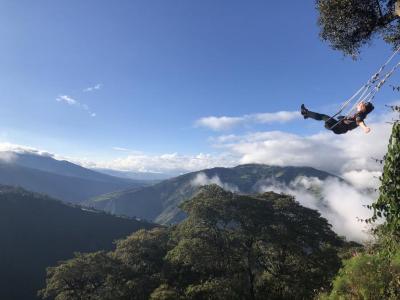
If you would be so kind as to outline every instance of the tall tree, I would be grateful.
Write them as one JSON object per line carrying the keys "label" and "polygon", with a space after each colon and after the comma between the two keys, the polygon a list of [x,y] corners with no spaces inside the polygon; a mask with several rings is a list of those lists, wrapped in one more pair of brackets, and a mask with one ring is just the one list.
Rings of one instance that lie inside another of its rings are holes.
{"label": "tall tree", "polygon": [[207,186],[197,196],[182,206],[188,217],[175,231],[176,246],[167,254],[167,259],[178,266],[184,266],[196,271],[196,276],[192,276],[191,285],[185,290],[191,299],[203,298],[212,293],[218,299],[280,299],[297,297],[302,298],[310,298],[316,289],[323,287],[334,275],[341,264],[337,256],[337,248],[343,244],[332,231],[326,220],[321,218],[318,212],[300,206],[292,197],[273,193],[254,196],[237,195],[223,190],[217,186]]}
{"label": "tall tree", "polygon": [[120,294],[122,290],[120,284],[120,278],[125,277],[121,275],[122,266],[118,262],[105,252],[97,252],[95,253],[84,254],[76,253],[75,258],[61,263],[59,266],[48,268],[47,273],[48,275],[46,288],[40,291],[39,294],[43,299],[71,300],[86,299],[101,299],[105,300],[120,299]]}
{"label": "tall tree", "polygon": [[[75,258],[61,263],[55,267],[47,268],[47,286],[38,293],[43,299],[72,300],[92,299],[111,300],[125,300],[148,299],[153,291],[162,284],[163,257],[167,254],[166,243],[168,239],[168,230],[163,228],[156,228],[150,231],[140,230],[124,240],[118,241],[116,251],[108,253],[102,252],[83,254],[76,254]],[[157,294],[163,294],[159,290]]]}
{"label": "tall tree", "polygon": [[396,46],[400,44],[400,27],[399,18],[395,13],[394,6],[397,0],[317,0],[317,9],[319,12],[319,25],[321,29],[320,35],[322,39],[330,43],[333,49],[342,51],[348,55],[356,56],[362,46],[369,43],[379,34],[381,35],[386,42]]}
{"label": "tall tree", "polygon": [[153,291],[162,284],[164,283],[164,276],[163,272],[166,268],[164,258],[168,250],[169,230],[165,228],[156,228],[150,231],[141,230],[124,240],[118,241],[116,249],[113,253],[112,256],[122,263],[125,267],[127,271],[126,275],[126,295],[130,295],[128,299],[148,299]]}

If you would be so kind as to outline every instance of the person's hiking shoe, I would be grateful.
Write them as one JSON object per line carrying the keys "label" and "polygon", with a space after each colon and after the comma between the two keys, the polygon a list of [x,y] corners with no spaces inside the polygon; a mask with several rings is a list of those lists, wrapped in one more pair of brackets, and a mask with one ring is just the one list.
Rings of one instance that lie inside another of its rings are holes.
{"label": "person's hiking shoe", "polygon": [[301,106],[301,114],[303,115],[304,119],[307,119],[308,117],[307,115],[308,111],[304,105],[303,103]]}

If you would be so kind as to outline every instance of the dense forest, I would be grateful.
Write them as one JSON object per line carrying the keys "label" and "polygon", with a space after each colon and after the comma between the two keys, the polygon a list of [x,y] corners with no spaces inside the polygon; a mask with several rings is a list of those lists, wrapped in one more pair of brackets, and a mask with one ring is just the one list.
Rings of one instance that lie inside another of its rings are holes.
{"label": "dense forest", "polygon": [[276,194],[272,192],[260,195],[247,196],[228,192],[214,184],[203,188],[193,199],[184,203],[182,208],[188,216],[183,222],[175,226],[139,231],[126,239],[118,242],[115,250],[111,252],[99,252],[87,254],[77,254],[75,258],[48,269],[47,287],[40,292],[43,298],[70,299],[265,299],[310,299],[320,291],[329,287],[330,281],[342,265],[338,254],[348,252],[358,244],[346,243],[333,232],[327,221],[320,216],[318,212],[301,206],[290,196]]}

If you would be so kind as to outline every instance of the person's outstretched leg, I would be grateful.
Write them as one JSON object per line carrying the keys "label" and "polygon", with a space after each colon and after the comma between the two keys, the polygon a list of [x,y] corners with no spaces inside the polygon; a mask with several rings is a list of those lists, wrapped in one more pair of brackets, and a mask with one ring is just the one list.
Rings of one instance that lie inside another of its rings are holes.
{"label": "person's outstretched leg", "polygon": [[327,115],[314,112],[313,112],[309,110],[302,104],[301,107],[301,113],[305,119],[310,118],[311,118],[318,121],[325,121],[325,122],[331,119],[331,117]]}

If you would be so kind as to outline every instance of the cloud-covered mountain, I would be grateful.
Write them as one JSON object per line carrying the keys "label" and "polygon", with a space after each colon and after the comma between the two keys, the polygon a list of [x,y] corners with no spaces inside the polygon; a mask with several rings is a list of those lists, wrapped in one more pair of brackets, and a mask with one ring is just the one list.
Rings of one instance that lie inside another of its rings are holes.
{"label": "cloud-covered mountain", "polygon": [[4,186],[0,186],[0,237],[2,241],[0,255],[0,299],[35,299],[36,291],[44,286],[45,274],[45,269],[50,266],[55,265],[58,261],[72,258],[74,252],[88,252],[113,249],[113,240],[123,238],[141,228],[152,228],[152,224],[125,218],[120,218],[102,213],[67,205],[43,195],[28,192],[22,189]]}
{"label": "cloud-covered mountain", "polygon": [[16,186],[19,186],[31,191],[43,193],[62,200],[66,202],[77,203],[98,195],[132,187],[138,187],[147,184],[143,181],[138,181],[126,178],[120,178],[104,174],[87,169],[67,161],[61,161],[53,158],[52,156],[38,153],[5,151],[0,153],[0,184]]}
{"label": "cloud-covered mountain", "polygon": [[302,176],[313,177],[323,180],[334,176],[328,173],[311,168],[305,167],[284,167],[250,164],[248,165],[243,165],[232,168],[215,168],[187,174],[171,179],[162,182],[152,186],[141,188],[130,189],[123,191],[108,194],[97,197],[85,202],[85,205],[91,206],[100,209],[116,214],[131,216],[136,216],[157,222],[163,224],[173,223],[182,220],[183,216],[179,208],[179,204],[193,196],[200,186],[211,184],[217,184],[231,191],[245,193],[258,193],[265,185],[276,182],[288,185],[296,179]]}

